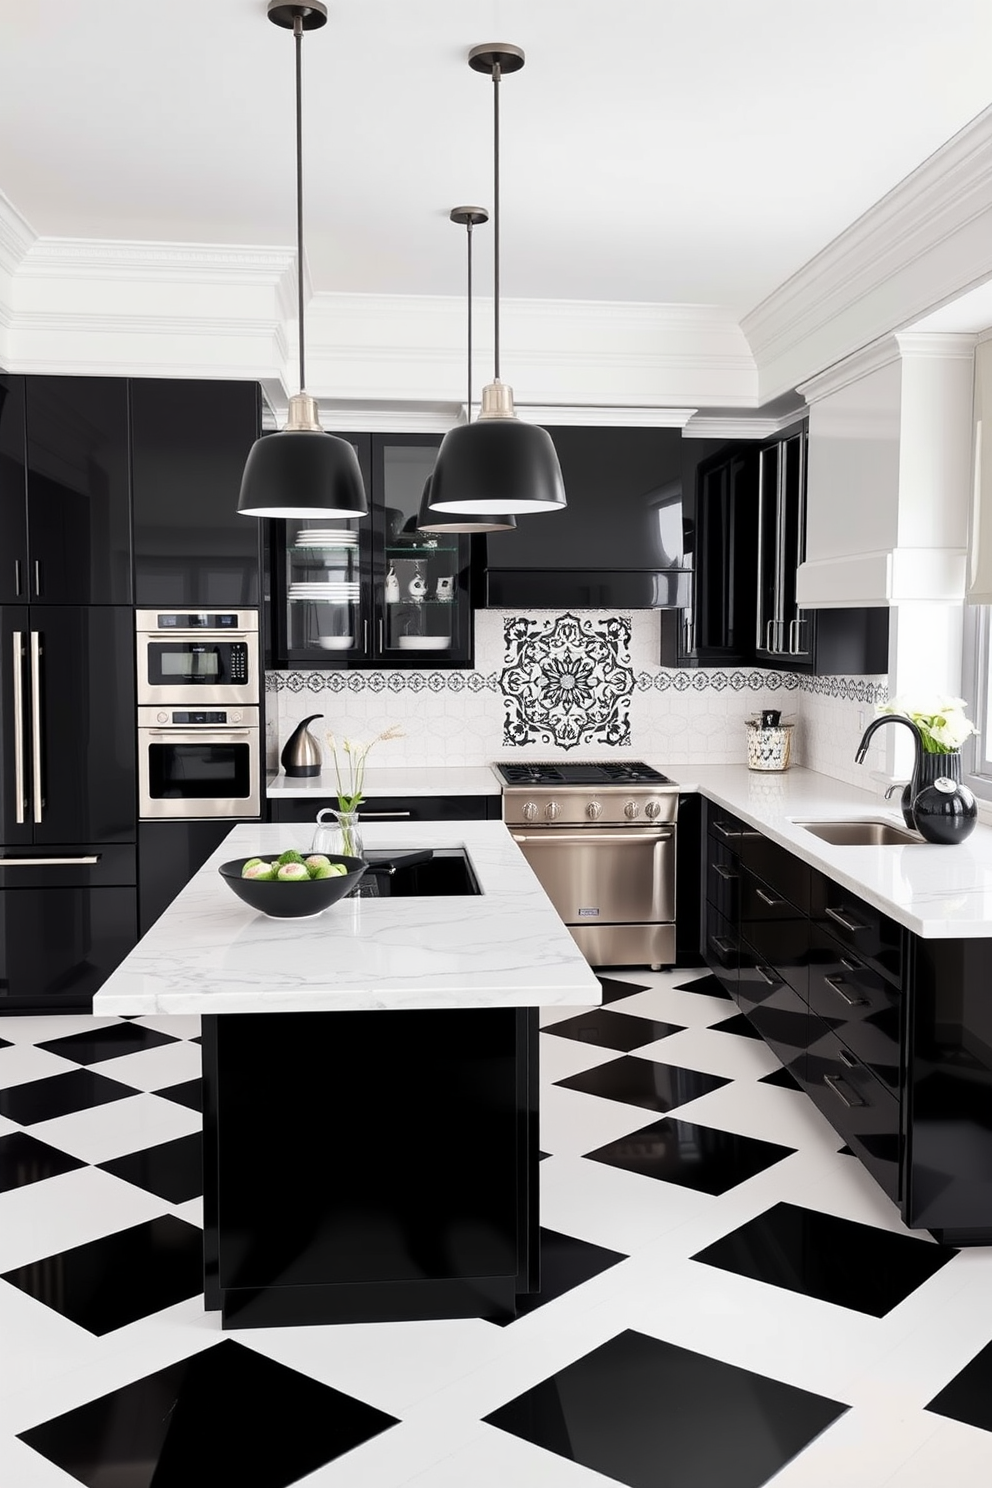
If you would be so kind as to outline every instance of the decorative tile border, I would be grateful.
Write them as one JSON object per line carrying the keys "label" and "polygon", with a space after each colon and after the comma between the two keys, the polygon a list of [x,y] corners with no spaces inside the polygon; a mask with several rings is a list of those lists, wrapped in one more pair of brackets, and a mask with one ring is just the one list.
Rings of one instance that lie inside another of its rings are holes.
{"label": "decorative tile border", "polygon": [[[818,676],[757,670],[744,671],[655,669],[629,673],[631,691],[687,692],[722,691],[729,689],[735,693],[772,690],[796,691],[871,704],[885,703],[889,695],[886,681],[863,677]],[[483,672],[464,670],[440,672],[404,671],[400,672],[322,670],[282,672],[270,671],[265,674],[266,693],[380,692],[504,692],[504,672]]]}

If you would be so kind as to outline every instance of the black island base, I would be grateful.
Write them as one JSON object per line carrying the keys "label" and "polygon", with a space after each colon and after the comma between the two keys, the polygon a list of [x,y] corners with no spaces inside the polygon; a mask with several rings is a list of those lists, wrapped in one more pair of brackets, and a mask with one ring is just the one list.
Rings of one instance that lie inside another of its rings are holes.
{"label": "black island base", "polygon": [[513,1317],[518,1296],[539,1289],[537,1009],[496,1009],[227,1014],[202,1018],[204,1109],[204,1252],[206,1308],[221,1310],[223,1328],[362,1322],[474,1316],[495,1319]]}

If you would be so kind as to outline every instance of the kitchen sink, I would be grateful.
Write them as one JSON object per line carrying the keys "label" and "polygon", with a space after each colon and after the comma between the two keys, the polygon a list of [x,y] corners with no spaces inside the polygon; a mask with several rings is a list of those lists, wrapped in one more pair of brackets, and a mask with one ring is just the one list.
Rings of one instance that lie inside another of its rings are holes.
{"label": "kitchen sink", "polygon": [[884,820],[874,819],[856,819],[852,820],[834,820],[793,823],[823,840],[834,845],[867,845],[872,846],[918,844],[924,840],[918,835]]}
{"label": "kitchen sink", "polygon": [[442,849],[390,850],[369,851],[365,856],[370,867],[356,890],[358,897],[392,898],[397,897],[425,897],[478,895],[481,891],[465,852],[459,848]]}

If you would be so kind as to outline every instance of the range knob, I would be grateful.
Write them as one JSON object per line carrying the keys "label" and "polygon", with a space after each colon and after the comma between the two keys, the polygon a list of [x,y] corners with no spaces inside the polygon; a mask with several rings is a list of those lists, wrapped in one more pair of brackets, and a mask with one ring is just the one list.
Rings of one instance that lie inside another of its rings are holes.
{"label": "range knob", "polygon": [[655,820],[660,816],[662,808],[660,802],[655,799],[650,799],[645,806],[645,815],[651,820]]}
{"label": "range knob", "polygon": [[158,722],[164,724],[169,722],[169,713],[161,711],[156,716]]}
{"label": "range knob", "polygon": [[600,818],[602,814],[602,805],[597,801],[591,801],[586,808],[586,816],[592,820],[596,820]]}
{"label": "range knob", "polygon": [[532,801],[527,801],[522,808],[522,814],[525,820],[529,822],[534,820],[538,813],[538,809],[537,804]]}
{"label": "range knob", "polygon": [[555,801],[551,801],[545,808],[545,817],[552,821],[558,818],[561,814],[561,806]]}
{"label": "range knob", "polygon": [[639,812],[639,807],[637,802],[633,800],[628,800],[624,806],[624,815],[627,819],[632,820],[638,816]]}

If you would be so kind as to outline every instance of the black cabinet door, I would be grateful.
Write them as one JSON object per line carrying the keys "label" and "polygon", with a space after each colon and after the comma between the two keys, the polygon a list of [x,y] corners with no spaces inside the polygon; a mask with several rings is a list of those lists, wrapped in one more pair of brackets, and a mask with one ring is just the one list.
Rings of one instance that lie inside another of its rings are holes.
{"label": "black cabinet door", "polygon": [[29,752],[39,767],[37,800],[32,773],[30,811],[35,844],[134,841],[136,824],[136,756],[133,613],[128,607],[31,607],[29,633],[29,682],[38,701],[37,717],[29,717]]}
{"label": "black cabinet door", "polygon": [[0,888],[0,1015],[10,1011],[88,1009],[92,995],[136,943],[136,888],[123,886],[93,888],[63,886],[47,888]]}
{"label": "black cabinet door", "polygon": [[0,603],[23,601],[27,595],[27,573],[26,437],[24,405],[24,378],[0,375]]}
{"label": "black cabinet door", "polygon": [[230,819],[223,820],[141,822],[138,835],[140,910],[140,933],[144,935],[208,858],[218,847],[236,823]]}
{"label": "black cabinet door", "polygon": [[131,525],[128,446],[127,382],[114,378],[32,377],[25,379],[27,424],[28,502],[28,594],[31,604],[129,604],[131,600]]}
{"label": "black cabinet door", "polygon": [[260,520],[238,514],[237,506],[244,463],[259,432],[259,393],[256,383],[138,379],[130,382],[131,408],[136,603],[143,607],[220,606],[234,608],[260,605]]}
{"label": "black cabinet door", "polygon": [[28,656],[28,611],[26,607],[9,605],[0,609],[0,845],[16,846],[30,843],[32,839],[31,815],[28,803],[30,776],[30,744]]}

